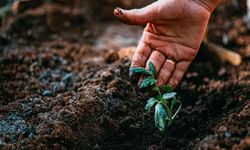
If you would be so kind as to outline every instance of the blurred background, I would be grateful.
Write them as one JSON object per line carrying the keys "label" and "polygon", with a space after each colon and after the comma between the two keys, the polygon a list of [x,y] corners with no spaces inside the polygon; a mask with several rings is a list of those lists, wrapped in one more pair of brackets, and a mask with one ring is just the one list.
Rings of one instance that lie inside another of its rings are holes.
{"label": "blurred background", "polygon": [[[113,9],[118,6],[125,8],[131,8],[144,6],[153,1],[147,0],[141,0],[137,1],[129,0],[124,1],[110,0],[99,1],[75,0],[71,1],[61,0],[36,0],[32,1],[28,0],[19,1],[7,0],[3,0],[0,4],[1,27],[2,31],[6,32],[9,37],[17,36],[25,38],[33,39],[37,39],[50,38],[59,34],[63,35],[67,32],[74,32],[74,34],[80,34],[81,37],[88,40],[90,36],[95,36],[95,41],[98,45],[102,46],[102,44],[111,44],[111,46],[123,46],[119,44],[129,45],[133,43],[137,42],[138,35],[129,36],[134,32],[125,33],[127,27],[123,26],[122,24],[118,25],[106,24],[109,22],[115,21],[113,14]],[[114,35],[116,40],[118,41],[110,43],[110,40],[106,40],[102,38],[101,34],[110,34],[111,39]],[[119,36],[127,36],[126,40]],[[115,35],[117,31],[120,34]],[[121,25],[125,29],[120,28]],[[75,35],[76,38],[80,35]],[[140,32],[135,30],[138,34]],[[128,30],[133,30],[132,28]]]}
{"label": "blurred background", "polygon": [[[139,38],[143,28],[133,27],[124,25],[116,20],[113,15],[113,10],[115,7],[119,7],[127,9],[143,7],[153,2],[152,0],[104,0],[100,1],[94,0],[90,1],[82,0],[74,0],[70,1],[62,0],[22,0],[18,1],[10,0],[2,0],[0,3],[1,35],[1,43],[5,43],[6,40],[15,38],[17,41],[22,42],[32,40],[40,40],[57,38],[72,38],[76,40],[83,40],[95,45],[99,49],[115,49],[132,45],[135,46]],[[248,49],[249,42],[247,34],[249,33],[249,17],[247,14],[247,0],[222,0],[219,6],[212,16],[206,38],[210,41],[248,56]]]}

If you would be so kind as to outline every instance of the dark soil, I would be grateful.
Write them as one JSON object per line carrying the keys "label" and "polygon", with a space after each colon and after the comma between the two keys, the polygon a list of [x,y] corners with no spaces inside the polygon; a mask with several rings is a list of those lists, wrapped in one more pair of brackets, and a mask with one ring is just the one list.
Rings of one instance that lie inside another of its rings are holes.
{"label": "dark soil", "polygon": [[[34,10],[27,7],[16,15],[7,17],[2,23],[0,41],[0,149],[105,149],[109,150],[150,149],[250,149],[250,73],[249,48],[250,40],[249,31],[242,18],[244,10],[227,1],[223,1],[221,5],[214,14],[209,27],[208,38],[212,41],[241,53],[245,60],[238,68],[227,64],[222,65],[214,62],[205,54],[207,47],[202,47],[197,58],[192,64],[182,82],[176,90],[184,106],[173,125],[168,128],[166,132],[161,132],[154,127],[153,114],[145,112],[144,107],[147,97],[147,93],[141,93],[131,85],[128,79],[128,71],[130,60],[125,58],[119,58],[117,50],[123,47],[135,45],[140,35],[142,29],[123,25],[114,21],[99,22],[100,18],[105,20],[106,16],[100,16],[91,20],[90,13],[84,13],[75,8],[72,12],[72,6],[65,4],[59,0],[49,4],[39,4]],[[111,9],[116,3],[110,1],[106,2]],[[131,7],[133,3],[123,5]],[[78,6],[82,9],[83,5]]]}

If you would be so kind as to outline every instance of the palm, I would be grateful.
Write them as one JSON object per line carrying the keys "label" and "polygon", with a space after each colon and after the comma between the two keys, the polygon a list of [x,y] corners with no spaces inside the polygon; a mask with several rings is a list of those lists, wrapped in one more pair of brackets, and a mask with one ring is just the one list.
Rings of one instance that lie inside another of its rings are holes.
{"label": "palm", "polygon": [[[159,7],[158,5],[157,17],[155,17],[152,21],[156,29],[159,36],[168,41],[171,42],[192,48],[197,50],[198,49],[203,38],[206,27],[210,16],[210,12],[203,7],[198,4],[191,1],[184,1],[181,3],[175,0],[167,0],[172,2],[170,3],[172,4],[166,3],[166,0],[162,0],[158,2]],[[169,11],[166,13],[165,9]]]}
{"label": "palm", "polygon": [[[182,78],[185,72],[192,61],[195,57],[198,51],[200,45],[204,36],[205,30],[210,16],[210,12],[202,6],[192,1],[185,0],[181,3],[175,0],[160,0],[145,8],[139,11],[135,11],[138,15],[137,17],[135,13],[130,14],[132,19],[128,20],[129,16],[122,17],[117,16],[124,21],[129,21],[126,23],[135,24],[141,24],[149,22],[145,29],[141,40],[133,57],[131,67],[144,67],[148,68],[148,63],[153,62],[156,67],[158,73],[157,81],[158,79],[158,85],[162,85],[167,84],[176,87],[179,82]],[[125,13],[120,14],[123,15],[130,15]],[[146,14],[145,10],[148,10]],[[175,61],[175,64],[172,62]]]}

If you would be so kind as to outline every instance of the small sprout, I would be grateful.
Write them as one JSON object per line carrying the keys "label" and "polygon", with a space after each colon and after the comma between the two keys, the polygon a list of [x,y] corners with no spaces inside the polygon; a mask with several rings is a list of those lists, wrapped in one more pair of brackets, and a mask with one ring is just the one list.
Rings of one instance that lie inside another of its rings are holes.
{"label": "small sprout", "polygon": [[149,112],[150,112],[152,108],[158,101],[154,98],[150,98],[147,102],[147,104],[145,106],[145,110]]}
{"label": "small sprout", "polygon": [[157,103],[157,105],[155,107],[155,114],[154,118],[155,122],[155,126],[161,131],[164,131],[167,126],[167,124],[166,120],[170,119],[168,117],[168,115],[165,108],[164,108],[163,104],[159,103]]}
{"label": "small sprout", "polygon": [[153,86],[152,90],[157,92],[158,93],[155,97],[151,97],[147,102],[145,106],[145,110],[149,112],[151,111],[154,106],[155,109],[155,116],[154,114],[155,125],[160,131],[164,131],[166,128],[172,124],[173,120],[176,116],[180,110],[182,106],[182,104],[176,97],[177,93],[173,92],[173,88],[167,85],[165,86],[160,86],[162,87],[157,86],[156,73],[156,69],[153,63],[149,61],[149,70],[139,67],[130,69],[130,71],[136,73],[140,73],[144,75],[146,75],[146,77],[142,82],[140,85],[140,88],[152,87]]}
{"label": "small sprout", "polygon": [[178,94],[174,92],[171,93],[167,93],[163,95],[163,99],[167,100],[173,98]]}
{"label": "small sprout", "polygon": [[167,85],[163,86],[162,85],[161,89],[164,90],[165,93],[168,93],[173,92],[173,88]]}
{"label": "small sprout", "polygon": [[140,86],[140,88],[145,88],[151,86],[152,86],[158,81],[153,78],[155,77],[149,76],[151,77],[146,77],[148,78],[144,79]]}
{"label": "small sprout", "polygon": [[156,69],[153,63],[151,62],[149,62],[149,69],[153,76],[157,75],[156,74]]}
{"label": "small sprout", "polygon": [[144,68],[139,67],[137,68],[131,68],[130,70],[131,72],[140,73],[147,75],[151,75],[151,72],[147,70]]}

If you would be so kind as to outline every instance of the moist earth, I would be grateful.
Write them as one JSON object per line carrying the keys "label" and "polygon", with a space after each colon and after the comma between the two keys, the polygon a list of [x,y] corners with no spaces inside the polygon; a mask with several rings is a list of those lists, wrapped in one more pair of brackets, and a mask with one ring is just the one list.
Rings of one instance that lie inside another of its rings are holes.
{"label": "moist earth", "polygon": [[[243,18],[245,11],[241,5],[236,5],[230,1],[223,1],[212,16],[208,31],[208,39],[218,44],[231,49],[243,55],[243,63],[237,67],[212,61],[206,54],[208,49],[203,45],[198,55],[190,67],[183,80],[177,88],[178,97],[183,103],[183,108],[172,125],[164,132],[160,132],[154,125],[153,112],[148,113],[143,109],[149,94],[141,91],[131,85],[128,78],[130,59],[125,57],[119,57],[118,50],[124,47],[136,45],[142,31],[141,27],[131,27],[123,25],[112,19],[110,11],[117,4],[112,1],[102,1],[110,7],[102,8],[102,4],[94,4],[87,2],[74,1],[74,5],[69,5],[63,1],[55,0],[50,3],[38,3],[34,6],[25,4],[17,9],[15,15],[8,15],[1,23],[0,50],[0,149],[119,149],[123,150],[132,149],[230,149],[238,150],[243,149],[250,149],[250,70],[249,52],[250,37],[246,22]],[[131,2],[119,2],[119,5],[129,8],[135,5],[140,6],[142,5]],[[97,9],[101,12],[106,15],[96,15]]]}

